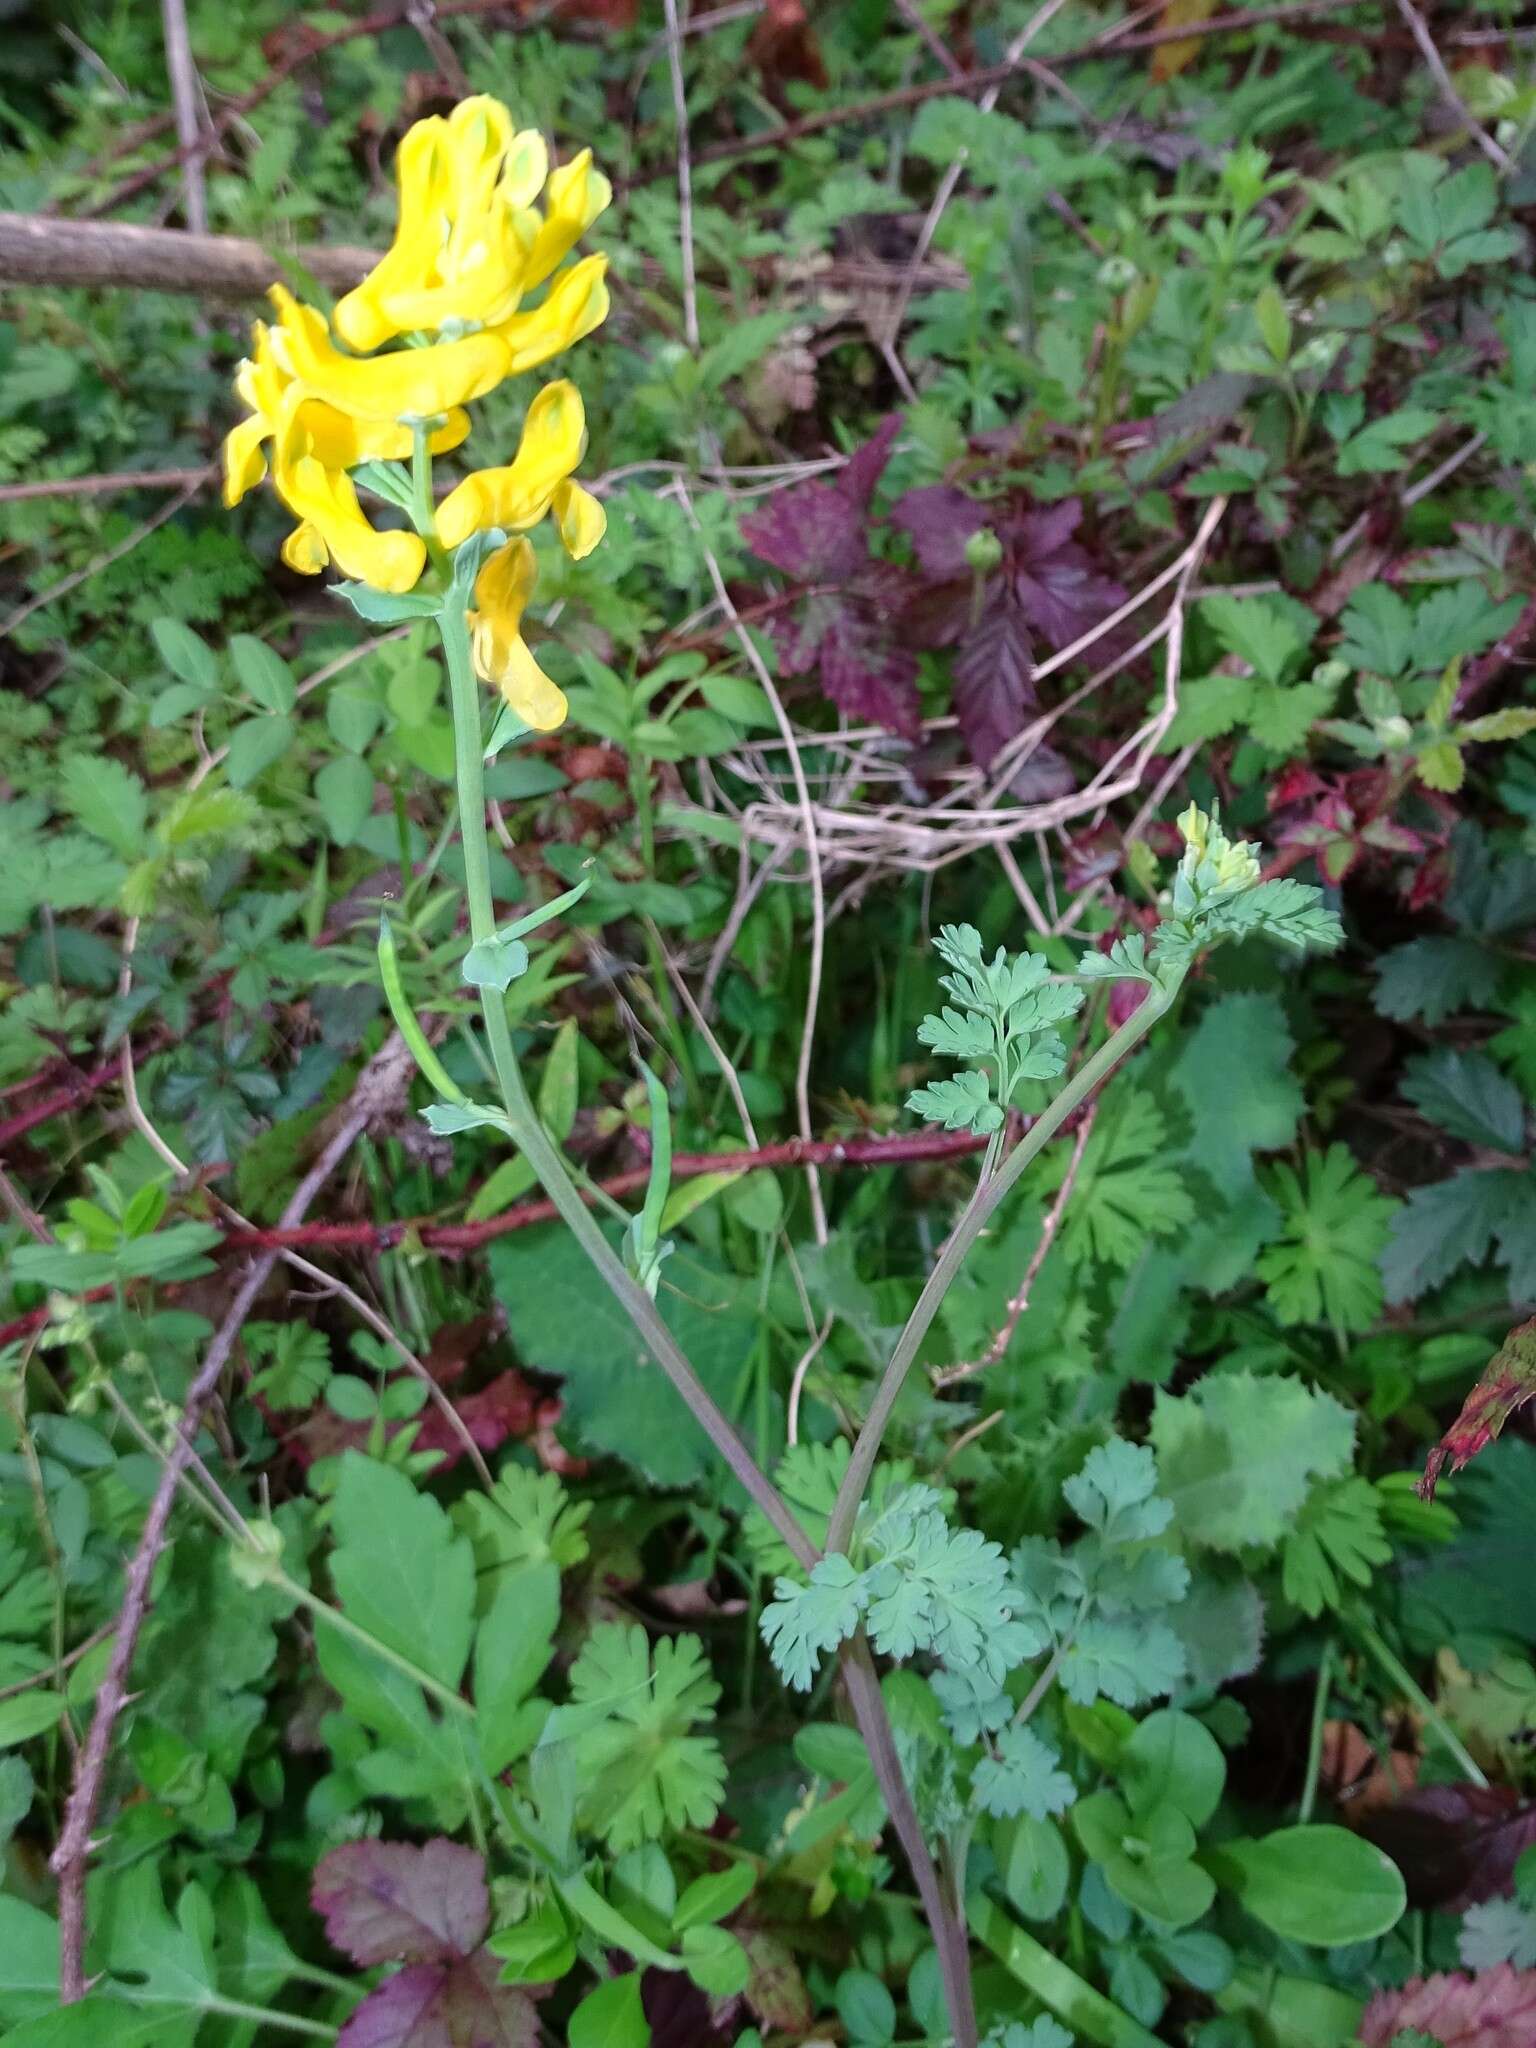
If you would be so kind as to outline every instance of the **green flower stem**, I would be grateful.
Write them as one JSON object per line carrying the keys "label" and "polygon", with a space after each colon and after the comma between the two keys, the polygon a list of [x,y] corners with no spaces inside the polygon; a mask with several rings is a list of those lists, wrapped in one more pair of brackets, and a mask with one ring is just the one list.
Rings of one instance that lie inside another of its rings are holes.
{"label": "green flower stem", "polygon": [[908,1374],[938,1310],[970,1250],[1000,1201],[1056,1132],[1171,1006],[1188,968],[1180,964],[1165,981],[1154,985],[1138,1008],[1082,1067],[1042,1114],[996,1173],[980,1179],[967,1207],[950,1236],[893,1351],[855,1444],[830,1517],[825,1549],[845,1553],[889,1421]]}
{"label": "green flower stem", "polygon": [[[545,1132],[524,1083],[500,992],[487,988],[480,991],[482,1015],[503,1102],[516,1141],[543,1188],[664,1371],[733,1473],[802,1565],[810,1569],[818,1552],[696,1374],[646,1292],[631,1276],[586,1207],[559,1152]],[[475,944],[494,936],[495,920],[486,829],[480,706],[465,615],[451,607],[438,616],[449,676],[454,726],[457,785],[471,940]]]}

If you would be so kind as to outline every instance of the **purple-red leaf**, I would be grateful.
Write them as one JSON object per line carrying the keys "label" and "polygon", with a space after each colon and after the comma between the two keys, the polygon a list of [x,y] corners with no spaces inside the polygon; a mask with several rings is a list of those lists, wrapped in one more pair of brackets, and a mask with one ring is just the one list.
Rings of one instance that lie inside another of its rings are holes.
{"label": "purple-red leaf", "polygon": [[1361,1818],[1360,1832],[1388,1854],[1403,1874],[1411,1905],[1457,1912],[1513,1891],[1515,1866],[1522,1853],[1536,1842],[1536,1804],[1523,1805],[1511,1787],[1448,1783],[1416,1786],[1401,1797],[1372,1810]]}
{"label": "purple-red leaf", "polygon": [[742,521],[742,535],[761,558],[791,577],[810,583],[841,582],[857,574],[869,559],[863,509],[834,484],[815,481],[770,496],[762,508]]}
{"label": "purple-red leaf", "polygon": [[1005,581],[993,577],[988,585],[988,599],[979,617],[962,638],[954,662],[954,706],[962,733],[973,759],[986,770],[1001,750],[1022,728],[1025,712],[1036,703],[1033,685],[1034,665],[1028,618]]}
{"label": "purple-red leaf", "polygon": [[490,1913],[483,1861],[477,1851],[437,1837],[421,1847],[370,1840],[347,1843],[327,1853],[315,1869],[310,1897],[315,1910],[324,1917],[329,1941],[362,1968],[397,1959],[409,1963],[448,1963],[470,1956],[486,1935]]}
{"label": "purple-red leaf", "polygon": [[832,482],[817,480],[772,494],[760,510],[742,521],[742,533],[756,554],[788,575],[809,582],[841,582],[855,576],[871,559],[865,530],[873,491],[888,462],[900,419],[894,415],[849,460]]}
{"label": "purple-red leaf", "polygon": [[876,486],[889,462],[895,439],[901,424],[900,414],[891,414],[873,436],[853,453],[838,477],[838,487],[846,499],[860,510],[867,512]]}
{"label": "purple-red leaf", "polygon": [[1366,2007],[1358,2038],[1365,2048],[1387,2048],[1398,2033],[1417,2031],[1448,2048],[1529,2048],[1536,2035],[1536,1971],[1518,1971],[1506,1962],[1473,1977],[1457,1972],[1412,1979],[1403,1988],[1378,1992]]}
{"label": "purple-red leaf", "polygon": [[[911,536],[920,567],[934,582],[909,607],[914,637],[931,646],[955,646],[955,710],[971,755],[985,769],[1017,733],[1037,700],[1034,684],[1036,640],[1058,652],[1096,627],[1126,600],[1122,586],[1099,573],[1089,553],[1073,536],[1081,520],[1081,505],[1075,499],[1040,508],[1021,498],[981,504],[953,486],[937,485],[909,491],[894,505],[891,518]],[[966,545],[984,527],[990,528],[1002,552],[996,568],[979,577],[966,559]],[[1107,659],[1125,643],[1123,635],[1105,635],[1097,650]]]}
{"label": "purple-red leaf", "polygon": [[341,2029],[337,2048],[534,2048],[539,2036],[536,2008],[522,1991],[498,1983],[500,1963],[484,1948],[474,1955],[449,1962],[410,1964],[372,1991]]}
{"label": "purple-red leaf", "polygon": [[[1011,572],[1015,598],[1030,622],[1055,651],[1065,647],[1098,625],[1127,600],[1123,586],[1099,574],[1085,548],[1070,538],[1081,520],[1081,504],[1071,499],[1056,505],[1024,514],[1008,527],[1005,572]],[[1106,657],[1113,647],[1109,635],[1099,644]]]}
{"label": "purple-red leaf", "polygon": [[955,486],[935,485],[908,490],[892,507],[891,520],[909,534],[920,566],[929,577],[943,581],[966,578],[971,574],[965,555],[966,542],[988,522],[986,508]]}

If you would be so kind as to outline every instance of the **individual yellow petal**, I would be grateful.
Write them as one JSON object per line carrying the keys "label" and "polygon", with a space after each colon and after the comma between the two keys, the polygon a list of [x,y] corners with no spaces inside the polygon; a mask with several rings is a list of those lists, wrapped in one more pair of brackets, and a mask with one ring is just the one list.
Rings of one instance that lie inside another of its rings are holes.
{"label": "individual yellow petal", "polygon": [[378,532],[365,518],[350,479],[344,472],[327,471],[315,457],[305,455],[290,463],[280,460],[274,470],[274,480],[285,503],[302,521],[313,527],[331,558],[346,575],[386,592],[399,593],[413,589],[426,564],[426,546],[418,535],[401,531]]}
{"label": "individual yellow petal", "polygon": [[568,714],[568,702],[563,692],[540,667],[524,640],[518,636],[499,644],[499,666],[496,674],[490,678],[522,723],[533,730],[552,731],[563,725]]}
{"label": "individual yellow petal", "polygon": [[365,359],[344,355],[331,343],[322,314],[295,300],[280,284],[270,290],[281,320],[272,340],[279,366],[306,387],[307,392],[362,420],[405,421],[445,414],[492,389],[509,374],[509,349],[499,332],[487,331],[423,348],[406,348]]}
{"label": "individual yellow petal", "polygon": [[605,278],[607,257],[593,254],[559,275],[544,302],[535,310],[513,316],[494,330],[508,352],[508,374],[517,374],[543,362],[583,338],[602,322],[610,308]]}
{"label": "individual yellow petal", "polygon": [[267,463],[261,447],[271,430],[259,415],[254,415],[239,422],[226,437],[223,446],[223,499],[226,507],[234,507],[266,475]]}
{"label": "individual yellow petal", "polygon": [[447,496],[437,514],[438,535],[445,547],[456,547],[472,533],[494,525],[517,532],[534,525],[548,510],[555,491],[581,459],[586,441],[584,411],[579,391],[566,379],[545,386],[529,406],[516,459],[508,466],[474,473]]}
{"label": "individual yellow petal", "polygon": [[490,555],[479,570],[474,588],[476,615],[500,621],[511,634],[519,631],[522,614],[532,595],[536,580],[536,564],[532,545],[524,539],[511,539]]}
{"label": "individual yellow petal", "polygon": [[611,202],[612,190],[609,180],[593,168],[590,148],[549,175],[544,219],[538,226],[526,257],[523,287],[529,290],[549,277],[583,234]]}
{"label": "individual yellow petal", "polygon": [[351,348],[361,351],[373,350],[402,330],[392,322],[387,309],[391,295],[429,273],[435,263],[451,193],[449,125],[438,116],[414,123],[401,140],[396,159],[399,200],[397,225],[391,248],[358,287],[341,299],[335,313],[336,330]]}
{"label": "individual yellow petal", "polygon": [[580,560],[593,551],[603,539],[606,529],[606,512],[600,501],[573,480],[566,480],[557,487],[552,497],[551,506],[564,546],[573,559]]}
{"label": "individual yellow petal", "polygon": [[301,574],[317,574],[323,571],[329,560],[328,550],[317,528],[308,521],[303,521],[284,541],[281,551],[282,559],[287,566]]}
{"label": "individual yellow petal", "polygon": [[537,573],[532,547],[525,539],[512,539],[490,556],[477,575],[474,593],[476,608],[470,615],[473,666],[482,680],[497,688],[524,724],[536,730],[553,730],[565,721],[567,702],[557,685],[542,671],[521,635],[522,617],[534,588]]}

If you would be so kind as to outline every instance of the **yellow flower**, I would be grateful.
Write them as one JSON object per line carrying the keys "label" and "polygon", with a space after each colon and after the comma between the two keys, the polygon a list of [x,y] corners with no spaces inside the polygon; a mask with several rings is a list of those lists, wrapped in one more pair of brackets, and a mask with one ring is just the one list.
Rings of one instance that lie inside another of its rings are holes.
{"label": "yellow flower", "polygon": [[476,675],[499,691],[522,723],[535,730],[552,731],[564,722],[568,706],[563,691],[541,670],[521,634],[522,617],[534,589],[536,570],[532,545],[520,538],[510,540],[489,557],[479,572],[474,589],[476,609],[469,613],[472,657]]}
{"label": "yellow flower", "polygon": [[582,559],[600,544],[606,530],[606,514],[601,502],[572,479],[556,487],[551,506],[563,544],[574,559]]}
{"label": "yellow flower", "polygon": [[348,576],[384,592],[403,593],[414,588],[426,564],[426,545],[417,534],[403,531],[380,532],[371,526],[361,509],[354,486],[344,471],[329,470],[313,455],[301,454],[291,461],[280,458],[274,469],[274,482],[283,501],[301,522],[284,546],[283,558],[289,567],[306,574],[319,573],[330,560]]}
{"label": "yellow flower", "polygon": [[366,358],[345,355],[331,342],[323,315],[295,300],[282,285],[273,285],[271,295],[280,320],[272,335],[273,353],[281,368],[310,394],[359,419],[409,423],[441,416],[496,387],[510,372],[509,347],[499,334],[486,331],[422,348],[407,348]]}
{"label": "yellow flower", "polygon": [[[407,592],[422,574],[429,548],[425,534],[375,530],[362,511],[349,472],[368,462],[406,463],[425,430],[428,454],[455,448],[469,433],[468,404],[511,376],[539,365],[594,330],[609,310],[605,257],[592,255],[561,272],[559,266],[612,196],[587,150],[551,175],[545,143],[535,130],[515,130],[508,109],[485,95],[410,127],[398,150],[399,219],[390,249],[336,309],[335,338],[325,316],[277,284],[270,290],[277,320],[255,326],[252,356],[240,366],[235,385],[249,411],[224,441],[224,496],[233,506],[267,474],[299,522],[282,550],[291,568],[315,574],[330,563],[386,592]],[[451,549],[492,526],[518,534],[552,513],[566,549],[578,559],[597,545],[606,529],[603,507],[573,479],[585,446],[585,415],[575,386],[561,379],[535,397],[513,462],[473,474],[444,500],[431,544]],[[532,555],[503,549],[481,573],[487,592],[473,616],[483,669],[533,723],[559,723],[564,701],[532,661],[518,627],[533,581]],[[518,310],[527,290],[548,284],[542,305]]]}
{"label": "yellow flower", "polygon": [[531,369],[588,335],[606,318],[610,302],[605,280],[607,257],[595,255],[584,258],[558,277],[541,305],[530,312],[516,314],[493,330],[508,352],[508,375]]}
{"label": "yellow flower", "polygon": [[[400,423],[359,419],[309,395],[279,367],[264,323],[255,324],[253,356],[238,367],[235,388],[252,412],[229,433],[224,444],[224,503],[232,507],[267,474],[266,440],[282,441],[295,425],[313,454],[329,469],[347,469],[369,460],[407,460],[413,452],[413,429]],[[430,436],[429,447],[434,454],[457,447],[470,433],[470,416],[461,408],[453,408]]]}
{"label": "yellow flower", "polygon": [[544,282],[611,201],[612,189],[607,177],[593,168],[591,149],[585,149],[569,164],[550,173],[546,193],[547,207],[542,221],[535,212],[530,218],[535,230],[526,258],[523,279],[524,291]]}
{"label": "yellow flower", "polygon": [[401,333],[437,331],[450,321],[489,326],[509,316],[528,283],[523,216],[545,180],[548,153],[537,131],[514,132],[507,108],[485,95],[463,101],[446,120],[434,119],[414,124],[403,140],[396,160],[401,209],[393,246],[371,273],[336,309],[336,330],[353,348],[366,351]]}
{"label": "yellow flower", "polygon": [[530,404],[515,461],[508,466],[476,472],[451,491],[437,513],[437,532],[444,547],[455,548],[472,533],[495,525],[514,532],[528,529],[546,514],[556,493],[580,461],[586,442],[584,410],[579,392],[567,379],[547,385]]}

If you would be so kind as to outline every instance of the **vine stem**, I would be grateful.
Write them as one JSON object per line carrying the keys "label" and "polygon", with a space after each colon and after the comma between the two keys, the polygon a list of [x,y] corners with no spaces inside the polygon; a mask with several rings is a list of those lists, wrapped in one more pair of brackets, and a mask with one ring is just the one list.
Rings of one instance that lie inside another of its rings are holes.
{"label": "vine stem", "polygon": [[[487,987],[480,991],[482,1017],[504,1107],[517,1144],[556,1209],[634,1325],[657,1362],[736,1477],[802,1565],[808,1569],[817,1562],[817,1549],[699,1378],[643,1287],[631,1276],[587,1208],[558,1151],[542,1127],[523,1079],[500,991]],[[473,673],[466,615],[450,603],[438,617],[452,700],[457,784],[471,941],[476,944],[495,937],[495,920],[485,819],[482,734],[478,686]]]}
{"label": "vine stem", "polygon": [[829,1552],[846,1552],[880,1447],[903,1385],[936,1314],[970,1250],[1000,1202],[1047,1143],[1172,1004],[1188,968],[1181,964],[1170,972],[1167,981],[1152,985],[1145,1000],[1073,1077],[994,1174],[983,1175],[941,1253],[896,1344],[857,1437],[829,1519],[826,1547]]}

